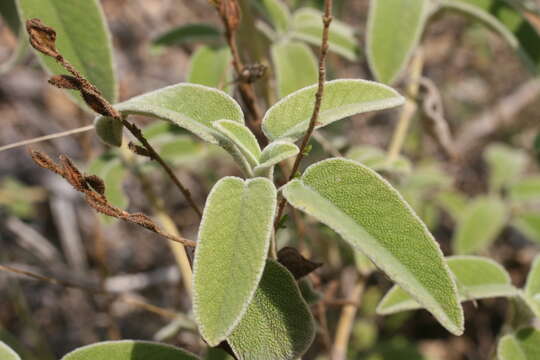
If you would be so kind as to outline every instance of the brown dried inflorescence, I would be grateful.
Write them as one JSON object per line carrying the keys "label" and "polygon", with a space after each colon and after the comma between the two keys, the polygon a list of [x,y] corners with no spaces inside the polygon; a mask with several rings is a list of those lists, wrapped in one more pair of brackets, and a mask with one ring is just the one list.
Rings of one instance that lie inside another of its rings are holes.
{"label": "brown dried inflorescence", "polygon": [[56,33],[54,29],[43,24],[40,19],[35,18],[27,21],[26,24],[26,28],[29,35],[30,44],[37,50],[45,54],[56,58],[61,57],[56,48]]}

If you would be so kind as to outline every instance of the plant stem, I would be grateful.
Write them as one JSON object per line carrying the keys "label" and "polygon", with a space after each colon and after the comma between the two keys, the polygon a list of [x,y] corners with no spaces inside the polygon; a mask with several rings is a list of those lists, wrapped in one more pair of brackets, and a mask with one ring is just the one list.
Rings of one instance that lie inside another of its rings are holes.
{"label": "plant stem", "polygon": [[6,145],[0,147],[0,152],[14,148],[32,144],[48,140],[50,140],[71,135],[88,131],[94,129],[94,124],[70,130],[63,132],[56,133],[30,139]]}
{"label": "plant stem", "polygon": [[407,89],[407,99],[402,109],[397,127],[394,132],[387,156],[387,161],[390,163],[396,160],[400,153],[406,137],[412,118],[416,112],[417,107],[416,103],[416,99],[418,95],[420,83],[424,60],[423,52],[422,48],[418,48],[411,64],[411,71]]}

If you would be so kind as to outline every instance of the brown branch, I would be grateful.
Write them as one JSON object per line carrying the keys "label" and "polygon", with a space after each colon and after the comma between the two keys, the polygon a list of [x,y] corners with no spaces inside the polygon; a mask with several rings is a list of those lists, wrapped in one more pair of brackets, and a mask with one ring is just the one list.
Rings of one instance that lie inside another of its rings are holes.
{"label": "brown branch", "polygon": [[169,240],[183,244],[185,246],[196,247],[196,242],[172,235],[164,231],[160,228],[147,216],[141,213],[129,213],[110,204],[104,195],[105,191],[105,184],[100,178],[94,175],[87,176],[82,174],[75,166],[67,156],[60,155],[60,164],[57,164],[46,155],[38,151],[30,150],[30,155],[36,164],[61,176],[76,190],[84,194],[86,202],[93,208],[100,213],[126,221],[143,227]]}
{"label": "brown branch", "polygon": [[[296,176],[301,162],[305,155],[307,145],[315,129],[319,116],[324,93],[326,78],[326,61],[329,45],[328,41],[329,37],[329,30],[332,20],[332,12],[333,0],[325,0],[325,11],[323,17],[323,28],[322,41],[319,58],[319,70],[318,89],[315,98],[315,103],[309,126],[301,144],[299,153],[296,158],[291,172],[288,181],[291,181]],[[275,227],[276,229],[285,209],[286,202],[284,198],[282,198],[278,207],[278,214],[275,221]]]}
{"label": "brown branch", "polygon": [[180,181],[169,166],[149,143],[143,135],[142,132],[136,125],[129,122],[104,98],[99,90],[91,83],[66,59],[61,54],[56,48],[56,33],[54,29],[43,24],[40,19],[31,19],[26,22],[26,26],[29,37],[30,44],[37,50],[44,54],[52,57],[73,76],[65,75],[55,75],[48,82],[57,87],[65,89],[78,90],[88,106],[101,115],[111,117],[124,125],[142,145],[148,153],[148,156],[159,163],[173,182],[183,194],[190,205],[199,216],[202,217],[202,212],[194,201],[190,192]]}

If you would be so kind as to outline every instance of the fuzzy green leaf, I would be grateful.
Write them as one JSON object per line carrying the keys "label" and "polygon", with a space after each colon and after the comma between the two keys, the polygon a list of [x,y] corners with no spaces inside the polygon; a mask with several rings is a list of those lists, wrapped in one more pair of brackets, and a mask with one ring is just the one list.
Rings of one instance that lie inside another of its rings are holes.
{"label": "fuzzy green leaf", "polygon": [[504,336],[499,342],[497,349],[497,356],[498,360],[533,360],[540,359],[540,331],[533,328],[523,328],[515,333]]}
{"label": "fuzzy green leaf", "polygon": [[525,16],[508,3],[512,1],[498,0],[444,0],[441,5],[466,13],[472,16],[477,20],[483,23],[500,34],[534,72],[538,73],[540,70],[540,35],[533,24],[527,20]]}
{"label": "fuzzy green leaf", "polygon": [[[516,288],[512,286],[510,276],[504,268],[492,260],[488,258],[472,256],[454,256],[447,258],[447,262],[456,280],[458,287],[460,301],[465,301],[496,297],[509,297],[516,296],[518,292]],[[410,295],[397,285],[391,288],[381,301],[377,309],[377,314],[386,315],[403,311],[418,309],[423,308]]]}
{"label": "fuzzy green leaf", "polygon": [[253,167],[258,165],[261,152],[259,145],[256,138],[250,130],[243,124],[236,121],[228,120],[220,120],[213,123],[213,127],[219,131],[236,145],[248,160]]}
{"label": "fuzzy green leaf", "polygon": [[367,56],[370,67],[376,79],[384,83],[391,84],[395,82],[406,66],[414,50],[418,44],[425,25],[429,10],[432,5],[429,0],[370,0],[367,35]]}
{"label": "fuzzy green leaf", "polygon": [[523,212],[514,216],[512,220],[512,226],[519,230],[524,235],[530,240],[535,242],[540,243],[540,213],[536,212]]}
{"label": "fuzzy green leaf", "polygon": [[[295,12],[293,19],[292,37],[299,40],[305,41],[316,46],[321,46],[323,28],[322,13],[311,8],[301,8]],[[360,52],[358,44],[359,42],[355,35],[354,30],[347,24],[334,18],[329,30],[329,50],[338,54],[351,61],[356,61]]]}
{"label": "fuzzy green leaf", "polygon": [[95,119],[94,124],[95,130],[98,137],[102,142],[110,146],[116,147],[120,147],[122,145],[123,137],[123,124],[116,119],[109,117],[100,116]]}
{"label": "fuzzy green leaf", "polygon": [[276,165],[280,162],[289,158],[295,156],[299,153],[299,148],[295,144],[287,142],[281,141],[275,141],[266,146],[262,152],[259,161],[259,165],[255,169],[255,173],[263,172],[268,169]]}
{"label": "fuzzy green leaf", "polygon": [[527,154],[522,150],[509,147],[503,144],[494,144],[489,146],[484,154],[485,159],[489,167],[489,183],[491,191],[498,191],[504,187],[510,185],[521,176],[525,169],[527,164]]}
{"label": "fuzzy green leaf", "polygon": [[274,26],[278,33],[284,33],[288,30],[291,20],[291,15],[289,10],[285,3],[280,0],[262,0],[262,2],[267,11],[273,26]]}
{"label": "fuzzy green leaf", "polygon": [[540,202],[540,176],[533,176],[520,179],[516,179],[509,188],[509,194],[510,198],[514,201],[521,202]]}
{"label": "fuzzy green leaf", "polygon": [[209,348],[204,359],[207,360],[234,360],[234,358],[229,354],[223,350],[219,348]]}
{"label": "fuzzy green leaf", "polygon": [[278,96],[281,98],[288,95],[293,92],[310,85],[316,84],[318,80],[318,68],[317,61],[310,48],[302,43],[296,42],[283,41],[273,45],[271,50],[276,76]]}
{"label": "fuzzy green leaf", "polygon": [[463,214],[465,209],[466,209],[468,200],[466,196],[459,192],[454,190],[447,190],[441,192],[437,194],[437,201],[440,207],[446,211],[455,221],[459,220]]}
{"label": "fuzzy green leaf", "polygon": [[220,180],[213,188],[208,198],[199,230],[198,242],[195,254],[193,284],[194,289],[193,304],[193,311],[202,336],[212,346],[217,345],[229,335],[245,313],[248,305],[252,299],[264,269],[276,204],[276,191],[274,186],[268,179],[258,178],[245,181],[239,178],[227,177]]}
{"label": "fuzzy green leaf", "polygon": [[[46,25],[55,28],[57,35],[56,44],[58,49],[66,59],[98,88],[109,102],[115,103],[117,96],[117,85],[113,66],[111,40],[109,32],[100,3],[96,0],[17,0],[20,15],[22,19],[40,18]],[[51,74],[62,74],[66,72],[53,58],[39,54],[41,62]],[[78,94],[76,98],[79,104],[85,104]]]}
{"label": "fuzzy green leaf", "polygon": [[540,255],[537,255],[535,259],[532,264],[529,272],[524,290],[524,296],[526,297],[526,301],[530,306],[536,315],[540,317]]}
{"label": "fuzzy green leaf", "polygon": [[300,179],[293,180],[283,188],[283,195],[291,205],[313,216],[337,232],[357,250],[361,251],[366,255],[394,281],[414,296],[416,300],[432,313],[442,325],[455,334],[461,334],[463,330],[463,313],[459,302],[457,290],[438,244],[418,217],[394,188],[374,171],[354,161],[342,159],[330,159],[310,166]]}
{"label": "fuzzy green leaf", "polygon": [[174,28],[165,32],[153,40],[153,45],[158,46],[177,46],[189,43],[202,42],[209,43],[215,43],[219,41],[222,35],[220,30],[212,25],[202,23],[200,24],[188,24]]}
{"label": "fuzzy green leaf", "polygon": [[[391,108],[403,104],[404,100],[396,91],[387,86],[373,82],[362,80],[353,80],[345,79],[331,81],[326,83],[320,114],[316,128],[320,128],[352,115],[373,111]],[[262,127],[265,134],[272,140],[281,139],[290,139],[295,140],[301,137],[308,128],[313,111],[317,89],[317,84],[297,91],[282,99],[271,107],[264,116]]]}
{"label": "fuzzy green leaf", "polygon": [[242,360],[290,360],[299,358],[309,347],[314,339],[315,331],[314,321],[311,313],[297,286],[296,282],[290,272],[277,262],[268,259],[261,281],[253,299],[245,315],[227,340],[237,357]]}
{"label": "fuzzy green leaf", "polygon": [[8,345],[1,341],[0,342],[0,359],[5,360],[21,360],[21,359],[15,351],[11,349]]}
{"label": "fuzzy green leaf", "polygon": [[124,340],[120,341],[101,342],[79,348],[64,356],[61,360],[198,360],[199,358],[192,354],[186,351],[166,344],[143,341]]}
{"label": "fuzzy green leaf", "polygon": [[10,29],[14,35],[18,35],[22,29],[20,19],[18,14],[15,0],[2,0],[0,3],[0,14],[5,22],[5,23]]}
{"label": "fuzzy green leaf", "polygon": [[506,206],[501,200],[495,197],[478,197],[467,205],[458,221],[456,230],[452,241],[455,254],[470,254],[483,251],[496,239],[505,225],[507,219]]}
{"label": "fuzzy green leaf", "polygon": [[407,174],[411,172],[412,168],[411,162],[407,158],[400,156],[396,159],[390,162],[388,161],[388,157],[386,153],[380,149],[372,146],[367,146],[357,146],[353,147],[347,152],[346,157],[361,163],[378,172],[383,171],[392,172],[400,174]]}
{"label": "fuzzy green leaf", "polygon": [[205,46],[200,46],[192,56],[190,61],[190,65],[187,77],[187,82],[212,87],[219,89],[223,89],[227,92],[228,87],[227,85],[232,79],[232,69],[230,65],[231,59],[231,55],[228,48],[222,48],[216,49]]}

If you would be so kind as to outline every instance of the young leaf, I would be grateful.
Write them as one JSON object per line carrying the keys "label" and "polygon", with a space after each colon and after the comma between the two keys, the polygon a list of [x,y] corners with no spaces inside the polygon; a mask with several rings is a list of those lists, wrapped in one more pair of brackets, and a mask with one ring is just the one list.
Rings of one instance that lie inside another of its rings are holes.
{"label": "young leaf", "polygon": [[208,24],[201,23],[199,24],[188,24],[171,29],[160,35],[152,41],[154,46],[177,46],[189,43],[201,42],[210,43],[216,43],[220,41],[222,35],[220,30],[213,26]]}
{"label": "young leaf", "polygon": [[[293,19],[292,37],[296,39],[304,41],[316,46],[320,46],[323,30],[322,13],[311,8],[301,8],[295,12]],[[358,42],[353,29],[348,25],[336,19],[334,19],[329,30],[329,49],[338,54],[351,61],[357,60],[359,51]]]}
{"label": "young leaf", "polygon": [[208,198],[200,227],[197,246],[195,254],[193,284],[194,291],[193,302],[193,311],[202,336],[212,346],[217,345],[229,335],[245,313],[248,305],[252,299],[264,269],[276,204],[276,191],[274,186],[268,179],[258,178],[245,181],[239,178],[227,177],[220,180],[211,191]]}
{"label": "young leaf", "polygon": [[115,147],[119,147],[122,145],[123,135],[123,124],[116,119],[110,117],[100,116],[95,119],[94,124],[96,134],[101,141],[106,144]]}
{"label": "young leaf", "polygon": [[380,149],[372,146],[354,146],[347,152],[346,157],[361,163],[378,172],[385,171],[401,174],[407,174],[411,172],[412,166],[410,162],[407,158],[400,156],[396,159],[390,162],[388,161],[388,157],[386,153]]}
{"label": "young leaf", "polygon": [[0,342],[0,359],[5,360],[21,360],[21,359],[15,351],[11,349],[8,345],[1,341]]}
{"label": "young leaf", "polygon": [[536,212],[523,212],[523,213],[516,214],[512,220],[512,225],[530,240],[535,242],[540,243],[540,213]]}
{"label": "young leaf", "polygon": [[263,3],[267,11],[273,26],[279,33],[284,33],[288,31],[289,25],[291,21],[291,15],[287,6],[280,0],[262,0]]}
{"label": "young leaf", "polygon": [[[56,41],[57,48],[67,60],[96,86],[107,100],[112,103],[116,102],[117,94],[117,85],[112,60],[111,38],[106,23],[100,3],[96,0],[17,0],[20,15],[22,19],[40,18],[46,25],[55,29],[57,34]],[[51,74],[64,74],[65,70],[51,57],[39,53],[40,61]],[[85,105],[84,101],[77,96],[78,102]]]}
{"label": "young leaf", "polygon": [[531,266],[527,279],[524,291],[525,296],[528,298],[528,303],[532,304],[531,308],[532,307],[537,316],[540,316],[540,260],[540,255],[537,255]]}
{"label": "young leaf", "polygon": [[287,142],[281,141],[275,141],[266,146],[262,152],[259,161],[260,164],[254,169],[256,173],[260,173],[274,166],[280,162],[289,158],[295,156],[299,153],[299,148],[295,144]]}
{"label": "young leaf", "polygon": [[540,202],[540,176],[533,176],[520,179],[516,179],[509,188],[509,194],[510,198],[514,201],[523,202]]}
{"label": "young leaf", "polygon": [[[394,89],[381,84],[363,80],[351,80],[346,79],[326,82],[320,114],[316,128],[322,127],[352,115],[395,107],[403,104],[404,100]],[[281,139],[288,139],[297,140],[307,130],[313,111],[317,89],[317,85],[313,85],[297,91],[282,99],[271,107],[264,116],[262,127],[265,134],[272,140]]]}
{"label": "young leaf", "polygon": [[81,347],[65,355],[61,360],[198,360],[199,358],[192,354],[184,350],[165,344],[145,341],[125,340],[119,341],[101,342]]}
{"label": "young leaf", "polygon": [[182,83],[153,91],[136,97],[116,105],[116,109],[125,115],[132,114],[138,114],[169,121],[193,133],[205,141],[215,144],[219,144],[218,133],[212,127],[212,122],[226,118],[244,124],[244,118],[241,108],[235,100],[225,93],[213,88],[195,84]]}
{"label": "young leaf", "polygon": [[253,167],[258,165],[261,152],[259,145],[256,138],[250,130],[244,125],[236,121],[226,120],[220,120],[213,123],[213,126],[236,145],[248,160]]}
{"label": "young leaf", "polygon": [[414,50],[418,44],[425,25],[428,13],[432,5],[429,0],[370,0],[370,4],[366,44],[367,44],[367,58],[375,78],[379,81],[389,84],[394,83],[406,66]]}
{"label": "young leaf", "polygon": [[491,191],[495,192],[500,190],[504,187],[511,184],[523,174],[527,164],[527,154],[522,150],[509,147],[503,144],[494,144],[489,146],[484,154],[485,159],[489,167],[489,183]]}
{"label": "young leaf", "polygon": [[317,61],[311,50],[304,43],[296,42],[283,41],[273,45],[271,50],[276,76],[278,96],[281,98],[288,95],[293,92],[310,85],[316,84],[318,80],[318,68]]}
{"label": "young leaf", "polygon": [[[119,158],[112,153],[107,153],[93,160],[89,165],[86,173],[89,175],[96,175],[104,181],[105,185],[105,196],[110,203],[116,207],[123,209],[127,208],[128,204],[128,200],[123,190],[123,183],[127,175],[126,170]],[[108,219],[112,218],[106,217]]]}
{"label": "young leaf", "polygon": [[459,192],[455,190],[447,190],[441,192],[437,195],[436,199],[440,207],[446,211],[455,221],[459,221],[465,210],[466,209],[468,200],[466,196]]}
{"label": "young leaf", "polygon": [[478,197],[468,205],[458,221],[452,242],[455,254],[470,254],[483,251],[496,239],[505,225],[507,219],[506,206],[499,198],[493,197]]}
{"label": "young leaf", "polygon": [[253,299],[245,315],[227,340],[237,357],[242,360],[290,360],[299,358],[309,347],[314,339],[315,329],[313,317],[292,275],[280,264],[272,260],[268,260],[261,281]]}
{"label": "young leaf", "polygon": [[[504,268],[492,260],[488,258],[472,256],[454,256],[447,258],[447,263],[455,278],[458,286],[459,297],[462,302],[471,300],[498,297],[512,297],[517,295],[518,291],[511,283],[510,276]],[[422,308],[410,295],[396,284],[384,297],[379,304],[377,310],[378,314],[385,315],[408,310],[412,310]]]}
{"label": "young leaf", "polygon": [[461,334],[463,330],[463,312],[459,303],[457,290],[438,244],[418,217],[389,183],[372,170],[354,161],[342,159],[331,159],[311,165],[300,179],[295,179],[283,187],[283,195],[291,205],[313,216],[337,232],[357,250],[361,251],[365,254],[394,281],[413,295],[415,299],[433,314],[441,324],[454,334]]}
{"label": "young leaf", "polygon": [[191,58],[187,78],[187,82],[212,87],[219,89],[223,89],[227,92],[228,87],[227,85],[232,79],[232,69],[230,65],[231,55],[228,48],[222,48],[216,49],[205,46],[200,46]]}
{"label": "young leaf", "polygon": [[504,336],[498,343],[497,352],[497,356],[498,360],[535,360],[540,358],[540,331],[533,328],[523,328],[515,333]]}

